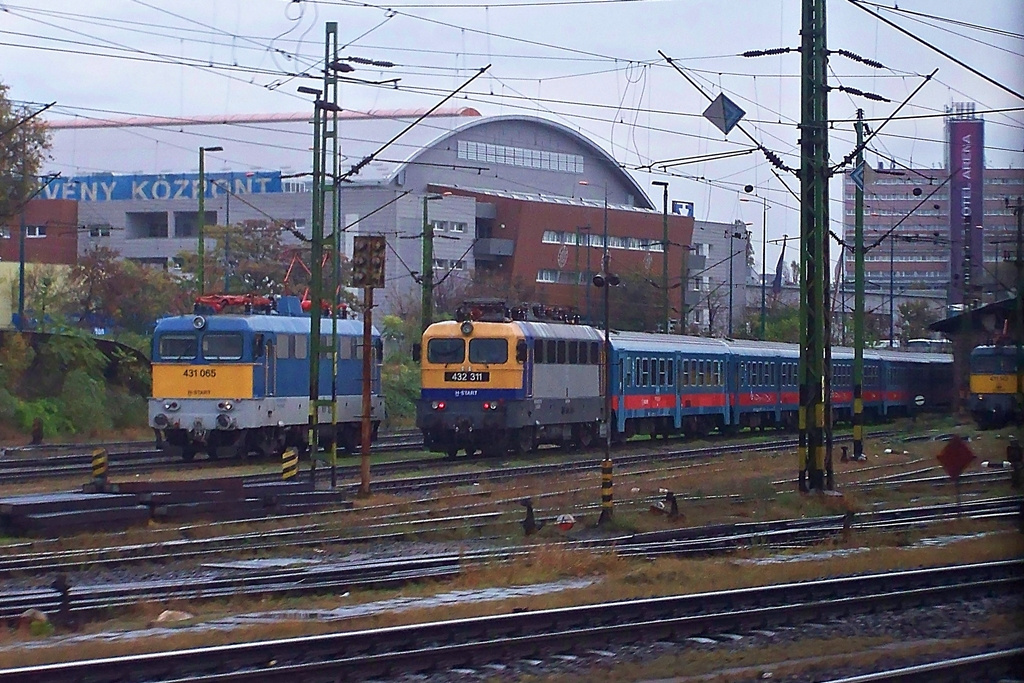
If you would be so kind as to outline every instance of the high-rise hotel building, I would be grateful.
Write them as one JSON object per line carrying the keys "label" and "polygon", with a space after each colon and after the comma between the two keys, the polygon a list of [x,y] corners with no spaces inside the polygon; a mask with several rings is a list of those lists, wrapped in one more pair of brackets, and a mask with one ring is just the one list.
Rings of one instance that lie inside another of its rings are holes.
{"label": "high-rise hotel building", "polygon": [[[926,290],[946,292],[948,305],[960,305],[965,299],[979,304],[1009,297],[1014,288],[1019,229],[1012,207],[1024,193],[1024,169],[985,167],[984,120],[974,112],[973,103],[959,103],[950,108],[945,121],[946,155],[944,168],[910,168],[892,163],[865,170],[864,179],[864,213],[865,277],[868,289],[883,290],[893,287],[896,292]],[[849,173],[844,178],[844,238],[847,244],[854,245],[855,185]],[[846,282],[852,282],[854,275],[854,255],[852,249],[844,250]]]}

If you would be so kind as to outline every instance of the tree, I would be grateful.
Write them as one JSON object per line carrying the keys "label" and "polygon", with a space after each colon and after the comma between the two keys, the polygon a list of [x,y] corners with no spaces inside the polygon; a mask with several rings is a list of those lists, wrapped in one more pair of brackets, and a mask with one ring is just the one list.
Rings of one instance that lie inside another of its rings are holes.
{"label": "tree", "polygon": [[923,301],[908,301],[898,305],[898,309],[901,322],[900,334],[901,342],[905,345],[910,339],[927,338],[930,333],[927,326],[939,319],[935,312],[929,308],[928,303]]}
{"label": "tree", "polygon": [[72,269],[69,280],[69,297],[64,303],[64,313],[74,323],[84,328],[109,327],[121,328],[144,335],[156,319],[163,316],[186,313],[192,309],[188,288],[163,269],[145,267],[120,257],[118,252],[100,246],[85,253]]}
{"label": "tree", "polygon": [[40,184],[37,176],[50,146],[49,134],[45,123],[36,115],[40,109],[24,106],[18,106],[8,99],[8,87],[0,82],[0,224],[19,213],[23,205],[38,191]]}
{"label": "tree", "polygon": [[[309,245],[298,246],[285,244],[286,227],[266,220],[248,220],[229,226],[206,226],[205,237],[215,240],[215,247],[206,250],[204,258],[205,292],[251,293],[263,295],[282,294],[295,294],[301,296],[309,285]],[[177,256],[183,273],[190,275],[193,282],[198,278],[199,262],[196,252],[183,252]],[[345,258],[342,263],[342,282],[347,282],[349,275],[349,263]],[[328,259],[324,266],[325,277],[331,273],[333,267]],[[295,253],[302,261],[301,265],[292,258]],[[228,277],[225,289],[225,272]]]}

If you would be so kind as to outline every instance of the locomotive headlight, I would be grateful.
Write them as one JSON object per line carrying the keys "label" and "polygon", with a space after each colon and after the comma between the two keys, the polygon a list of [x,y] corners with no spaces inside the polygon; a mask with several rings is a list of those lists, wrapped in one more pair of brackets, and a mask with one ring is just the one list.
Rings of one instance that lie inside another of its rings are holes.
{"label": "locomotive headlight", "polygon": [[168,419],[166,415],[161,413],[154,416],[153,421],[155,426],[161,429],[165,428],[168,424]]}
{"label": "locomotive headlight", "polygon": [[171,412],[177,411],[181,408],[177,401],[169,401],[164,403],[164,409]]}
{"label": "locomotive headlight", "polygon": [[229,401],[223,401],[218,404],[218,408],[223,411],[231,411],[233,408],[233,404]]}
{"label": "locomotive headlight", "polygon": [[216,419],[216,424],[218,428],[225,429],[229,428],[232,424],[232,420],[228,415],[224,414],[219,414]]}
{"label": "locomotive headlight", "polygon": [[461,333],[467,336],[472,334],[474,328],[472,322],[466,321],[461,324],[460,329]]}

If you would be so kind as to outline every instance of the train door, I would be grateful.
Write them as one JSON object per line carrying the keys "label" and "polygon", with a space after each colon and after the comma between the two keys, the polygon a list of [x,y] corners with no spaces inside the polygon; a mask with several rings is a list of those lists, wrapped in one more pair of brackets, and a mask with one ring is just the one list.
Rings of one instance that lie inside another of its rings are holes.
{"label": "train door", "polygon": [[272,396],[276,395],[276,380],[277,374],[276,367],[277,353],[276,344],[273,339],[267,339],[264,352],[265,360],[266,377],[265,382],[265,396]]}

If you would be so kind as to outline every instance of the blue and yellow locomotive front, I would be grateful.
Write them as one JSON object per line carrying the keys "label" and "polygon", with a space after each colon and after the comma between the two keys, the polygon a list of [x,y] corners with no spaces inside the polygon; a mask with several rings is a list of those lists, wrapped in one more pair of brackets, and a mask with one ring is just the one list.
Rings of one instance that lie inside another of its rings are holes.
{"label": "blue and yellow locomotive front", "polygon": [[[307,316],[271,315],[187,315],[159,320],[153,339],[153,390],[149,405],[149,425],[163,433],[166,452],[191,460],[198,451],[205,451],[213,458],[254,452],[274,456],[289,446],[304,447],[308,432],[309,410],[309,352],[310,322]],[[332,383],[337,400],[338,442],[350,447],[358,440],[358,422],[361,411],[361,355],[357,343],[361,336],[361,322],[339,319],[339,362],[336,376],[328,358],[321,358],[319,385],[322,398],[332,398]],[[380,386],[379,336],[375,335],[371,411],[375,428],[385,413]],[[319,425],[331,422],[330,409],[320,408]],[[332,436],[320,427],[321,440]]]}
{"label": "blue and yellow locomotive front", "polygon": [[980,428],[997,428],[1024,417],[1024,406],[1020,405],[1019,393],[1024,383],[1024,357],[1015,345],[979,346],[972,350],[970,357],[970,388],[969,407],[972,415]]}
{"label": "blue and yellow locomotive front", "polygon": [[507,448],[504,438],[510,422],[515,422],[526,398],[524,375],[527,356],[526,341],[518,325],[511,322],[448,321],[432,324],[423,334],[421,355],[421,397],[417,405],[417,426],[424,435],[425,449],[454,455],[461,447],[470,452],[479,449],[489,453]]}

